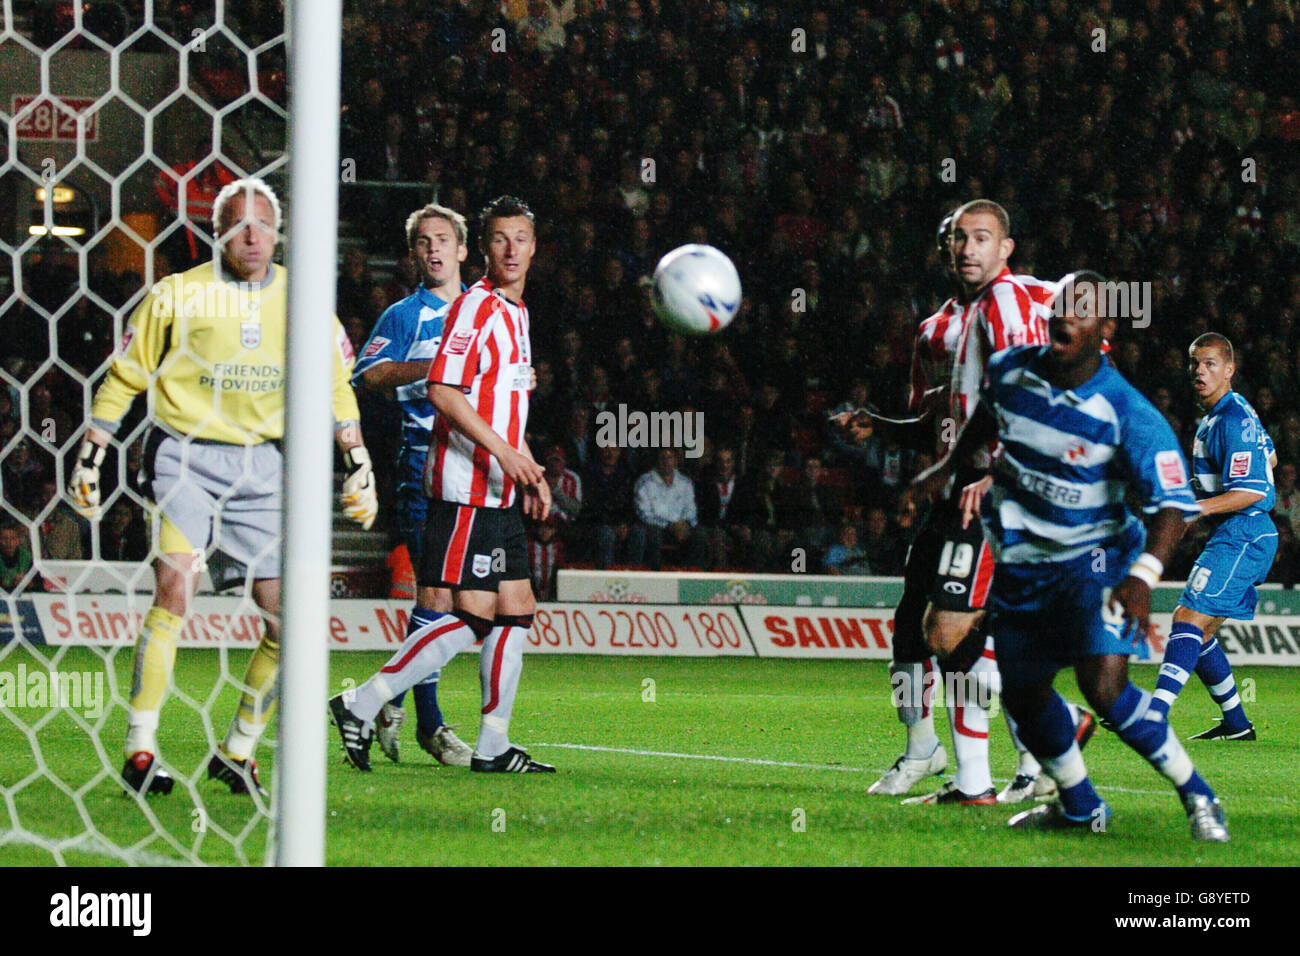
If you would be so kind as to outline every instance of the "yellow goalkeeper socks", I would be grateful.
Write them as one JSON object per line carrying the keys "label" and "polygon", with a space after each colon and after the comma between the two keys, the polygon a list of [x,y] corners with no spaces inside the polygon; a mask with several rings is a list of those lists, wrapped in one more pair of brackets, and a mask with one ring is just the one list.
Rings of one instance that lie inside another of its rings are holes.
{"label": "yellow goalkeeper socks", "polygon": [[276,682],[278,673],[279,641],[267,634],[262,639],[249,662],[244,681],[247,689],[242,694],[236,715],[226,736],[223,746],[227,753],[236,759],[248,759],[267,723],[274,712],[278,701]]}
{"label": "yellow goalkeeper socks", "polygon": [[183,618],[155,605],[146,614],[135,651],[127,735],[124,747],[125,754],[129,757],[140,751],[157,752],[156,735],[160,709],[165,696],[175,657],[177,635],[183,623]]}
{"label": "yellow goalkeeper socks", "polygon": [[133,711],[158,711],[165,697],[175,658],[177,636],[183,624],[183,618],[155,605],[146,614],[135,651],[130,706]]}

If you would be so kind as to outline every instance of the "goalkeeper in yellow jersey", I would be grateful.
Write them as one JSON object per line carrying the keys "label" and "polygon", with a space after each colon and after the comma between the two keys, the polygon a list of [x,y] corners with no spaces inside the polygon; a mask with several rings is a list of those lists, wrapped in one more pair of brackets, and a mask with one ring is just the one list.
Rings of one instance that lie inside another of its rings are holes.
{"label": "goalkeeper in yellow jersey", "polygon": [[[80,446],[68,493],[79,513],[97,519],[100,511],[99,469],[107,446],[136,394],[147,392],[150,425],[143,467],[144,484],[154,503],[155,592],[135,649],[123,778],[125,787],[140,793],[169,793],[174,781],[156,758],[159,714],[173,666],[176,642],[205,562],[218,586],[245,582],[263,614],[266,630],[248,665],[239,707],[225,738],[209,761],[208,774],[237,792],[263,795],[251,754],[275,706],[279,651],[281,486],[287,281],[285,270],[271,261],[281,224],[281,210],[274,192],[259,179],[242,179],[221,189],[212,211],[221,258],[158,282],[132,317],[106,379],[95,395],[88,434]],[[368,529],[378,510],[371,464],[360,433],[358,405],[349,383],[353,352],[337,318],[328,317],[320,330],[337,340],[333,362],[335,437],[348,465],[342,501],[348,517]]]}

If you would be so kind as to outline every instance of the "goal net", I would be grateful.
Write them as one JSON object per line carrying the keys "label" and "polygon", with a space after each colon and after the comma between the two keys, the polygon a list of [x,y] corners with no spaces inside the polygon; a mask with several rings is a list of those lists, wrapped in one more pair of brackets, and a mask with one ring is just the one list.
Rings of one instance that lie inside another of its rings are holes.
{"label": "goal net", "polygon": [[[120,785],[133,644],[152,597],[150,512],[136,477],[149,424],[143,399],[127,414],[102,466],[103,517],[88,523],[73,514],[63,493],[97,388],[134,310],[157,279],[212,259],[211,202],[222,185],[242,176],[260,175],[286,199],[287,52],[284,14],[278,2],[168,4],[146,0],[31,2],[4,0],[0,46],[0,109],[8,144],[0,179],[0,247],[8,266],[0,277],[4,340],[0,373],[0,602],[0,864],[127,864],[262,863],[272,854],[270,803],[234,795],[207,776],[207,764],[237,706],[246,665],[262,625],[247,588],[236,612],[203,599],[206,576],[177,643],[177,662],[159,726],[160,757],[177,781],[170,796],[145,799]],[[274,734],[267,733],[256,753],[264,783],[275,770]]]}

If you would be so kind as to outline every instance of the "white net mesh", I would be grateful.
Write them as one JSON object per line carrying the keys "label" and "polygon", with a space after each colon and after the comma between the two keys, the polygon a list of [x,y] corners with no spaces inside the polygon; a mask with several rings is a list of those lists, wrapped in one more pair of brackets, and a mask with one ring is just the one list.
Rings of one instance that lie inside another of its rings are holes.
{"label": "white net mesh", "polygon": [[[127,415],[103,465],[103,520],[87,524],[73,514],[62,495],[93,396],[133,311],[156,280],[212,258],[211,201],[221,184],[249,174],[275,182],[285,162],[285,44],[283,15],[279,3],[56,2],[35,4],[4,0],[0,53],[0,113],[8,147],[0,176],[0,249],[10,265],[0,280],[4,362],[0,372],[0,558],[5,619],[0,625],[0,863],[256,863],[268,858],[269,807],[208,780],[207,763],[235,708],[260,622],[251,598],[243,598],[236,613],[198,598],[178,643],[177,663],[159,727],[160,755],[177,780],[169,797],[125,796],[120,781],[133,643],[152,594],[147,503],[134,480],[149,421],[141,399]],[[269,733],[258,755],[265,781],[274,761]]]}

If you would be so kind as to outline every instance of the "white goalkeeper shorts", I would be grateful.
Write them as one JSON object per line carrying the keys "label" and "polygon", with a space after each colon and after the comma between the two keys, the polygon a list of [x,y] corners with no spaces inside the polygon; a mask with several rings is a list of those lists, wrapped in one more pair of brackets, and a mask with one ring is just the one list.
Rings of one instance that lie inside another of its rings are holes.
{"label": "white goalkeeper shorts", "polygon": [[148,488],[161,518],[158,533],[159,554],[201,554],[218,589],[242,583],[250,571],[252,579],[279,578],[281,561],[282,455],[276,442],[245,446],[177,438],[155,430],[146,445],[145,472]]}

